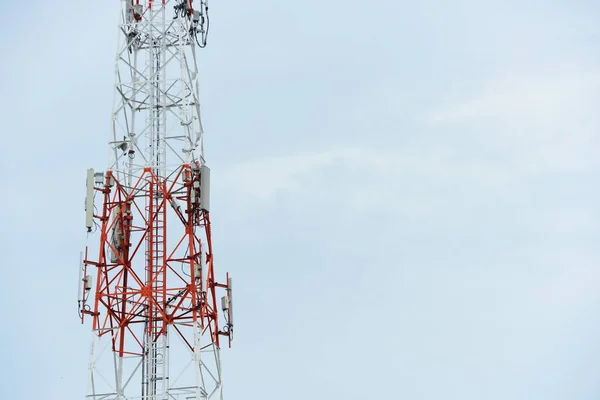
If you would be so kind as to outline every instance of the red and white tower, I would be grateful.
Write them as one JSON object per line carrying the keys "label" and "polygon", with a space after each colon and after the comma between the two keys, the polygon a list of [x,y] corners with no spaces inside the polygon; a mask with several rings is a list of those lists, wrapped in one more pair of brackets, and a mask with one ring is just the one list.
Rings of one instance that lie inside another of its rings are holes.
{"label": "red and white tower", "polygon": [[145,400],[222,399],[222,376],[219,352],[223,340],[231,344],[233,334],[231,280],[228,276],[218,282],[214,271],[209,199],[210,171],[205,162],[198,85],[197,49],[205,46],[208,27],[207,0],[122,0],[115,74],[115,99],[112,117],[108,168],[102,172],[87,171],[86,224],[91,241],[86,248],[81,265],[79,310],[82,322],[87,319],[93,324],[87,399],[141,399]]}

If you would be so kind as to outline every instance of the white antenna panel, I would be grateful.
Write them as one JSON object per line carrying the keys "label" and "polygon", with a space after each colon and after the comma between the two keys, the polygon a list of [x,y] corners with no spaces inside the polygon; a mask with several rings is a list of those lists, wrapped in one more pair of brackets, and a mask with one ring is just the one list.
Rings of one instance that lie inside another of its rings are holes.
{"label": "white antenna panel", "polygon": [[200,170],[201,178],[200,176],[201,184],[200,183],[201,192],[200,205],[202,210],[209,212],[210,210],[210,169],[206,165],[202,165]]}
{"label": "white antenna panel", "polygon": [[88,232],[91,232],[93,225],[93,211],[94,201],[93,203],[94,198],[93,194],[94,188],[94,170],[90,168],[87,170],[86,191],[85,209],[86,215],[86,227]]}

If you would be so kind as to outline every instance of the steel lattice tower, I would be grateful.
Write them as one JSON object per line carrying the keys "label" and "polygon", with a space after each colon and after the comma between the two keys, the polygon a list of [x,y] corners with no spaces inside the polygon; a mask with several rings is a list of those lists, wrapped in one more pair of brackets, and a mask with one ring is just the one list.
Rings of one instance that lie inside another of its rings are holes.
{"label": "steel lattice tower", "polygon": [[82,320],[92,319],[92,341],[87,399],[222,399],[222,376],[219,352],[222,337],[231,344],[233,329],[230,277],[218,284],[214,274],[209,201],[210,171],[204,160],[198,82],[197,48],[205,46],[208,27],[207,0],[121,0],[118,49],[116,58],[115,97],[109,145],[109,165],[105,172],[96,173],[90,169],[87,176],[86,224],[90,237],[98,237],[87,246],[81,262],[79,311]]}

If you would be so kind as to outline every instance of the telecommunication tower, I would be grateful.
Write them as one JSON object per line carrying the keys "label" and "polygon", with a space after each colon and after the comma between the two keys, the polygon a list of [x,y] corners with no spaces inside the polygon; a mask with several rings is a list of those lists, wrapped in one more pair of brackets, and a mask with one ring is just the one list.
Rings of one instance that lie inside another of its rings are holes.
{"label": "telecommunication tower", "polygon": [[86,210],[87,237],[97,237],[86,246],[80,265],[79,310],[81,320],[92,319],[92,339],[86,399],[141,399],[145,400],[222,399],[222,374],[219,350],[223,340],[231,346],[233,332],[231,280],[228,275],[219,283],[214,272],[209,199],[210,171],[204,159],[196,50],[205,46],[208,29],[208,6],[206,0],[121,0],[114,92],[115,98],[112,116],[108,168],[101,172],[87,171]]}

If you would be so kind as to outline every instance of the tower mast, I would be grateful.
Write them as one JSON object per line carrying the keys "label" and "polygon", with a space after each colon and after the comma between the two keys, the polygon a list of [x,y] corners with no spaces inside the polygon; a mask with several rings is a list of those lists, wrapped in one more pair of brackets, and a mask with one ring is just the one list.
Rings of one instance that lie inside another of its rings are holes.
{"label": "tower mast", "polygon": [[222,376],[219,352],[222,338],[231,343],[233,331],[231,281],[228,275],[222,283],[216,281],[213,263],[209,197],[210,171],[205,162],[198,86],[197,48],[205,47],[208,30],[208,9],[207,0],[122,0],[115,74],[115,99],[112,117],[108,168],[103,172],[87,171],[86,226],[93,239],[82,256],[79,307],[81,320],[92,320],[92,341],[86,399],[222,399]]}

